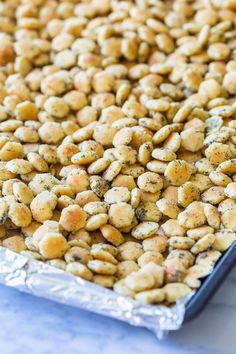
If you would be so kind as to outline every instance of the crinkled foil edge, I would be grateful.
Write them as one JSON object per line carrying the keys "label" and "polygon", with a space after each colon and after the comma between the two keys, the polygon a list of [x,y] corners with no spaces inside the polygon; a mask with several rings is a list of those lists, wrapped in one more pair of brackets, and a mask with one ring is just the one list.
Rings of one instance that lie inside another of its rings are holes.
{"label": "crinkled foil edge", "polygon": [[139,303],[129,298],[121,296],[110,290],[106,289],[60,270],[42,262],[28,258],[22,255],[13,252],[0,246],[0,283],[10,286],[31,294],[80,308],[100,314],[121,320],[135,326],[142,326],[154,332],[160,340],[169,330],[176,330],[180,328],[183,322],[185,311],[185,305],[189,298],[185,298],[172,307],[148,305]]}

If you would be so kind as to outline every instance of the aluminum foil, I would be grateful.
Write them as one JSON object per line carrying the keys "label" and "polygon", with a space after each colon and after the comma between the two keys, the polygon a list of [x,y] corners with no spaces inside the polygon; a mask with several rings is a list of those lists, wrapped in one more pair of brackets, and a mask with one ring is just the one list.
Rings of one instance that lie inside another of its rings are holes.
{"label": "aluminum foil", "polygon": [[154,332],[160,340],[169,330],[176,330],[180,328],[183,322],[185,311],[185,305],[189,297],[179,302],[172,307],[148,305],[139,303],[129,298],[121,296],[110,290],[106,289],[60,270],[42,262],[28,258],[22,255],[13,252],[0,246],[0,283],[13,287],[25,292],[66,304],[118,319],[133,325],[145,327]]}

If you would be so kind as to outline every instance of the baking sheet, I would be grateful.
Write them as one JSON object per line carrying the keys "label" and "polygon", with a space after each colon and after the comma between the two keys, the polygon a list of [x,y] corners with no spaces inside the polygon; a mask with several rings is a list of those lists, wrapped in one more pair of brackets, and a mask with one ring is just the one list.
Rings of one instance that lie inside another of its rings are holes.
{"label": "baking sheet", "polygon": [[119,295],[114,292],[69,274],[61,270],[39,261],[31,259],[19,254],[13,252],[6,248],[0,247],[0,283],[13,287],[25,292],[66,304],[94,312],[124,321],[132,325],[145,327],[155,333],[159,339],[163,338],[166,332],[170,330],[176,330],[180,328],[183,322],[185,313],[185,305],[194,293],[178,302],[175,306],[169,307],[158,305],[152,305],[142,304],[129,298]]}

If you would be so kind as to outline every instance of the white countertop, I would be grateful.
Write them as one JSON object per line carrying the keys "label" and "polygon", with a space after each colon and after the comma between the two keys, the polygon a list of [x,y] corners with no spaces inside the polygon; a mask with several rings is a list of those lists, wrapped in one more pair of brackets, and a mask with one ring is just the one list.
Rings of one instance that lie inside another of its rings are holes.
{"label": "white countertop", "polygon": [[235,268],[201,315],[196,319],[188,323],[178,332],[172,332],[165,340],[160,341],[150,332],[144,329],[132,327],[121,322],[53,302],[21,293],[14,289],[0,285],[0,354],[55,354],[59,353],[64,354],[123,354],[176,354],[236,354],[236,268]]}

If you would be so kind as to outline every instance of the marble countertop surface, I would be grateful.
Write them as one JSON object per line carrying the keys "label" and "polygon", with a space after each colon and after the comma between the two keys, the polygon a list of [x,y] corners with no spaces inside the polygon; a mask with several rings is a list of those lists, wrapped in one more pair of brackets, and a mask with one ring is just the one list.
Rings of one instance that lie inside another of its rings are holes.
{"label": "marble countertop surface", "polygon": [[147,354],[151,353],[170,354],[236,354],[236,266],[204,311],[198,318],[186,324],[177,332],[171,332],[167,338],[160,341],[150,332],[141,328],[136,328],[124,323],[67,306],[32,296],[4,286],[0,285],[0,354],[55,354],[59,353],[72,354],[119,354],[123,352],[127,354]]}

